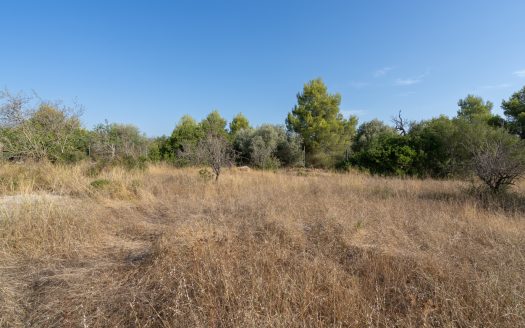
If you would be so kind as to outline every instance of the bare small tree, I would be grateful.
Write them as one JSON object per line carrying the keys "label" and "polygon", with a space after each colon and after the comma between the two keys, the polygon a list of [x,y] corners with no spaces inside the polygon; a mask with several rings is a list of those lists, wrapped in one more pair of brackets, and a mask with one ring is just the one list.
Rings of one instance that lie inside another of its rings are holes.
{"label": "bare small tree", "polygon": [[400,134],[404,136],[406,135],[408,131],[407,126],[407,122],[401,115],[401,109],[398,113],[397,117],[393,117],[392,120],[393,124],[394,122],[394,127]]}
{"label": "bare small tree", "polygon": [[517,140],[510,140],[515,137],[509,135],[508,137],[500,138],[496,136],[492,139],[488,139],[483,142],[474,150],[473,159],[474,169],[477,175],[489,188],[492,192],[496,193],[506,189],[525,175],[525,161],[524,154],[525,150],[522,144]]}
{"label": "bare small tree", "polygon": [[210,165],[215,175],[216,182],[219,178],[222,167],[231,166],[233,161],[233,156],[231,146],[224,136],[213,133],[208,133],[198,144],[197,148],[195,150],[196,161],[201,164]]}
{"label": "bare small tree", "polygon": [[9,127],[13,127],[21,124],[27,120],[34,113],[34,109],[29,107],[30,103],[33,101],[33,97],[27,96],[21,93],[15,94],[11,93],[9,90],[5,89],[5,90],[0,91],[0,100],[2,100],[2,104],[0,106],[0,125],[5,128]]}

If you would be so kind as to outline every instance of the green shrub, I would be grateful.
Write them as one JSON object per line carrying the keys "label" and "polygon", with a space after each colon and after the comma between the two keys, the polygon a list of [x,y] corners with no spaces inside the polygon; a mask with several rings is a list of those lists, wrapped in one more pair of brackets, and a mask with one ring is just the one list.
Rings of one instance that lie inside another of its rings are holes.
{"label": "green shrub", "polygon": [[114,162],[118,165],[120,165],[123,167],[127,170],[143,170],[147,169],[147,161],[148,161],[147,157],[142,156],[136,157],[125,155],[120,159]]}
{"label": "green shrub", "polygon": [[106,179],[98,179],[91,182],[90,185],[96,189],[103,189],[110,185],[111,185],[111,181]]}

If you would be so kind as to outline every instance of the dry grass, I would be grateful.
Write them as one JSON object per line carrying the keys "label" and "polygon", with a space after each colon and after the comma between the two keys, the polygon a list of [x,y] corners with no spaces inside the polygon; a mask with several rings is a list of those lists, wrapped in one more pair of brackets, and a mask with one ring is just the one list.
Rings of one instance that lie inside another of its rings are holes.
{"label": "dry grass", "polygon": [[[521,196],[513,198],[510,206],[492,209],[466,193],[469,184],[453,181],[387,179],[355,174],[342,175],[319,172],[225,172],[218,183],[203,181],[195,169],[175,169],[159,166],[134,174],[115,168],[95,178],[87,176],[85,164],[74,167],[35,166],[13,166],[2,167],[1,195],[60,194],[48,201],[4,201],[0,219],[0,326],[69,327],[231,327],[269,326],[274,327],[312,326],[389,327],[512,327],[525,326],[525,213]],[[521,186],[516,191],[524,195],[525,187]]]}

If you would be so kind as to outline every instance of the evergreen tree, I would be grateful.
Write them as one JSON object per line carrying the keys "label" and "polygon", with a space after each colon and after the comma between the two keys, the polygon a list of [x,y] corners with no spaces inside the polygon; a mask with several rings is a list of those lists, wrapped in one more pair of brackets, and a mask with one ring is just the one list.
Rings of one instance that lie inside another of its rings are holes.
{"label": "evergreen tree", "polygon": [[333,167],[343,156],[345,152],[351,144],[351,140],[355,132],[355,127],[357,123],[357,118],[352,117],[347,120],[343,118],[339,108],[341,102],[341,98],[340,94],[329,94],[325,85],[321,79],[315,79],[304,85],[303,92],[297,95],[297,104],[288,115],[286,122],[287,127],[289,131],[298,133],[302,138],[306,152],[306,165],[317,167]]}

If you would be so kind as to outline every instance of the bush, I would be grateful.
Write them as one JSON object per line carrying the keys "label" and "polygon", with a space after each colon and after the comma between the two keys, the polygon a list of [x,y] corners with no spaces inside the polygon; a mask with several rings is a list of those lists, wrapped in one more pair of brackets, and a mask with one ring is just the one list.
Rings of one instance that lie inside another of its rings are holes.
{"label": "bush", "polygon": [[111,181],[106,179],[99,179],[92,181],[90,184],[93,188],[98,189],[103,189],[108,186],[111,185]]}
{"label": "bush", "polygon": [[120,159],[115,162],[125,168],[127,170],[143,170],[147,169],[148,158],[147,160],[147,158],[143,156],[135,157],[129,155],[125,155]]}
{"label": "bush", "polygon": [[80,123],[80,110],[61,105],[60,102],[43,102],[33,97],[27,97],[20,94],[14,95],[4,90],[0,95],[0,100],[4,100],[0,105],[0,141],[3,158],[41,161],[40,160],[65,163],[77,161],[85,157],[86,145],[86,134]]}
{"label": "bush", "polygon": [[483,140],[473,149],[473,158],[472,162],[474,170],[477,175],[493,193],[497,193],[508,188],[525,175],[525,147],[518,137],[511,135],[500,129],[492,131],[483,137]]}
{"label": "bush", "polygon": [[287,132],[284,127],[276,125],[270,125],[266,124],[254,129],[243,129],[236,134],[233,141],[233,147],[237,155],[237,162],[240,166],[249,164],[262,169],[275,169],[281,166],[290,166],[288,167],[298,166],[303,164],[303,154],[301,144],[301,139],[298,134]]}
{"label": "bush", "polygon": [[[368,140],[365,145],[354,154],[350,160],[354,164],[361,168],[367,169],[374,174],[399,175],[414,174],[413,163],[416,161],[418,153],[410,146],[408,138],[397,134],[391,131],[383,131],[378,133]],[[348,168],[348,163],[344,162],[338,166],[343,169]]]}

